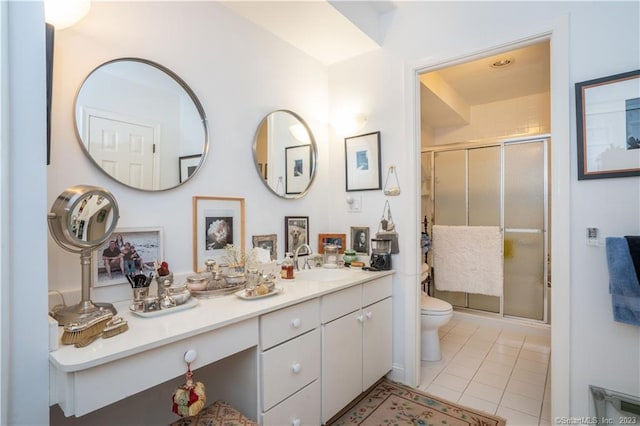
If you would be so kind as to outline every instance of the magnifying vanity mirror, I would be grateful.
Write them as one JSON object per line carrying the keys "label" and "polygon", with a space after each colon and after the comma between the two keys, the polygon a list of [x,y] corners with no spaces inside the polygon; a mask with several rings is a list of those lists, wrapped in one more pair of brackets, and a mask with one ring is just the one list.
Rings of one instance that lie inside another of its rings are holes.
{"label": "magnifying vanity mirror", "polygon": [[260,123],[257,130],[253,146],[253,153],[255,165],[261,181],[275,194],[282,198],[292,199],[299,198],[305,195],[310,187],[316,175],[317,163],[317,147],[313,134],[305,121],[294,112],[286,110],[277,110],[268,114]]}
{"label": "magnifying vanity mirror", "polygon": [[76,305],[60,308],[50,314],[62,325],[81,321],[100,309],[108,309],[115,315],[116,311],[111,303],[92,303],[89,293],[92,282],[91,265],[93,251],[107,241],[115,229],[119,218],[119,210],[116,200],[110,192],[103,188],[86,185],[77,185],[69,188],[59,195],[53,204],[48,216],[49,229],[53,239],[64,249],[71,252],[80,254],[81,262],[81,301]]}
{"label": "magnifying vanity mirror", "polygon": [[202,106],[195,94],[181,78],[168,69],[152,61],[136,58],[122,58],[107,62],[99,66],[88,75],[79,90],[75,102],[75,118],[77,135],[84,151],[101,170],[120,183],[133,188],[150,191],[160,191],[177,187],[192,177],[204,163],[208,149],[208,133],[206,117]]}

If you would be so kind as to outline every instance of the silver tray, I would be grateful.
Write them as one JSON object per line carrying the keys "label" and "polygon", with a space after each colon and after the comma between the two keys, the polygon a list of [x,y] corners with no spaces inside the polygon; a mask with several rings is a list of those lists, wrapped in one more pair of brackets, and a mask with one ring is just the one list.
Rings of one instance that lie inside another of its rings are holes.
{"label": "silver tray", "polygon": [[261,295],[246,296],[245,290],[244,289],[234,293],[236,296],[244,300],[249,300],[260,299],[272,296],[278,294],[280,294],[283,290],[283,288],[279,287],[274,287],[272,290],[265,294]]}
{"label": "silver tray", "polygon": [[244,288],[246,284],[243,282],[238,284],[231,287],[226,287],[218,289],[207,290],[203,290],[199,291],[193,290],[191,291],[191,295],[198,298],[210,298],[222,296],[234,293]]}
{"label": "silver tray", "polygon": [[129,309],[132,314],[142,317],[154,317],[176,312],[189,309],[195,307],[199,303],[197,299],[190,297],[184,304],[178,305],[174,307],[145,312],[134,310],[132,304]]}

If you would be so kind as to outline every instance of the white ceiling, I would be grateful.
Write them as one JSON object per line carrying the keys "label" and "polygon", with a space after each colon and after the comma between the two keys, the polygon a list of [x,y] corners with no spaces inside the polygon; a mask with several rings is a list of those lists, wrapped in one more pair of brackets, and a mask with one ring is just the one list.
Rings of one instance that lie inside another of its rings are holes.
{"label": "white ceiling", "polygon": [[[549,42],[543,42],[507,52],[452,66],[421,75],[421,107],[424,120],[433,127],[440,127],[465,124],[467,117],[465,113],[471,106],[484,104],[536,94],[550,92],[550,71]],[[490,66],[493,62],[505,58],[511,59],[511,65],[497,69]]]}
{"label": "white ceiling", "polygon": [[[225,6],[316,59],[323,64],[330,65],[378,49],[385,35],[385,27],[382,23],[382,15],[390,13],[397,7],[393,1],[295,0],[274,1],[268,0],[230,0],[222,2]],[[471,106],[484,104],[549,91],[550,79],[549,42],[532,45],[508,52],[433,71],[421,79],[421,110],[423,117],[427,117],[429,125],[436,127],[464,124],[468,118],[468,111]],[[496,70],[489,65],[502,57],[512,59],[512,65]],[[437,87],[433,87],[427,81],[438,82]]]}
{"label": "white ceiling", "polygon": [[326,65],[330,65],[379,48],[377,40],[381,40],[383,30],[379,24],[380,15],[391,10],[395,7],[391,1],[361,1],[353,2],[316,0],[306,1],[232,1],[222,1],[225,6],[304,52]]}

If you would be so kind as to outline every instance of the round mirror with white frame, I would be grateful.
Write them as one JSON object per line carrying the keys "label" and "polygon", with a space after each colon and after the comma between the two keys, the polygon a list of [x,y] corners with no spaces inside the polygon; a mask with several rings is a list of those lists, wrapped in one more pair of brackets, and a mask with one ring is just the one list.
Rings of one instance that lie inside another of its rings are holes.
{"label": "round mirror with white frame", "polygon": [[77,94],[75,102],[75,119],[77,135],[84,151],[98,168],[117,181],[132,188],[148,191],[160,191],[177,187],[195,175],[204,162],[208,151],[208,137],[207,120],[202,106],[195,94],[181,78],[160,64],[140,58],[119,58],[107,62],[97,67],[86,77]]}
{"label": "round mirror with white frame", "polygon": [[304,196],[308,191],[316,175],[317,163],[317,146],[313,135],[307,123],[297,114],[288,110],[276,110],[268,114],[260,123],[257,130],[253,146],[253,153],[256,169],[261,180],[271,192],[282,198],[295,199]]}

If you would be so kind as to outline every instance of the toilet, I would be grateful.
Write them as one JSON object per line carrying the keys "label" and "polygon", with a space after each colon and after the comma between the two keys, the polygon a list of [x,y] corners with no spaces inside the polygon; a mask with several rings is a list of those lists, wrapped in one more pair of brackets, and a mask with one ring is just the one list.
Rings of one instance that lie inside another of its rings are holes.
{"label": "toilet", "polygon": [[451,303],[426,295],[423,291],[421,294],[421,359],[424,361],[437,361],[441,360],[441,353],[438,329],[449,322],[452,316],[453,310]]}

